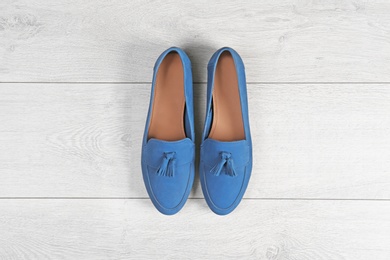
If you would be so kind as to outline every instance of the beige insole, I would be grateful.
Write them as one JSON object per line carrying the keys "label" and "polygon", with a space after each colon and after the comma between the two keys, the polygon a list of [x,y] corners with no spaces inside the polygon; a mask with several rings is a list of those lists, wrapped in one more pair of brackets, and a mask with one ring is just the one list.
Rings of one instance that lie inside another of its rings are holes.
{"label": "beige insole", "polygon": [[186,138],[184,127],[184,111],[185,107],[184,84],[184,72],[182,62],[179,54],[175,52],[167,54],[160,65],[156,77],[154,97],[148,135],[148,139],[153,138],[161,140],[170,141],[180,140]]}
{"label": "beige insole", "polygon": [[217,64],[214,78],[213,101],[213,120],[211,129],[208,137],[220,141],[236,141],[245,139],[245,135],[243,123],[240,98],[238,86],[238,80],[235,66],[233,58],[229,52],[225,51],[220,56]]}

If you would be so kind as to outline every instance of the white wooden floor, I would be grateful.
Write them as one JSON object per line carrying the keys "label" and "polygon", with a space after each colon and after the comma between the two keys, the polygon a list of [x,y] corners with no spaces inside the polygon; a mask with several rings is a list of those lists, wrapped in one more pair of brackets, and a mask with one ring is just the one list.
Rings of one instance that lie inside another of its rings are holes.
{"label": "white wooden floor", "polygon": [[[343,0],[339,1],[274,1],[214,1],[204,0],[187,3],[179,0],[151,1],[100,0],[88,1],[1,0],[0,5],[0,259],[278,259],[282,260],[351,259],[390,259],[390,1]],[[206,64],[213,52],[223,46],[231,46],[240,53],[246,65],[255,161],[251,181],[242,204],[230,215],[223,217],[214,215],[206,206],[197,178],[190,198],[180,214],[169,217],[159,214],[148,199],[140,168],[140,147],[149,98],[152,70],[155,60],[162,51],[173,45],[181,47],[188,53],[193,63],[197,129],[198,137],[202,129],[205,105]]]}

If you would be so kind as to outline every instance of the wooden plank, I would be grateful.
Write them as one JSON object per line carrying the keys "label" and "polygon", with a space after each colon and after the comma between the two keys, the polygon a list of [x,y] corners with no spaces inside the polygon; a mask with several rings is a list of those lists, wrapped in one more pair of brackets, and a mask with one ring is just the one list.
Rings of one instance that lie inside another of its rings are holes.
{"label": "wooden plank", "polygon": [[[140,162],[140,149],[149,98],[150,85],[145,84],[2,84],[0,94],[0,170],[1,176],[0,197],[147,197],[141,175]],[[254,169],[246,198],[323,198],[346,199],[390,199],[390,164],[389,160],[390,142],[390,118],[388,112],[390,108],[390,89],[388,85],[334,84],[261,85],[249,85],[250,116],[254,146]],[[205,102],[205,84],[195,84],[196,124],[199,142],[203,123]],[[192,196],[202,198],[200,183],[196,180]]]}
{"label": "wooden plank", "polygon": [[169,217],[157,213],[148,200],[0,200],[0,227],[2,231],[0,235],[0,258],[5,259],[169,259],[354,259],[389,259],[390,227],[390,204],[386,202],[346,201],[277,201],[245,200],[235,212],[225,217],[214,215],[201,200],[190,200],[179,214]]}
{"label": "wooden plank", "polygon": [[214,51],[223,46],[231,46],[241,54],[246,64],[249,82],[390,82],[390,15],[390,3],[386,1],[349,0],[345,1],[248,1],[195,1],[188,4],[178,0],[170,0],[162,2],[140,0],[136,1],[100,0],[92,2],[82,1],[6,0],[0,3],[0,81],[25,82],[35,81],[80,82],[150,82],[151,70],[158,55],[172,45],[180,46],[188,52],[193,62],[194,81],[205,82],[207,62]]}

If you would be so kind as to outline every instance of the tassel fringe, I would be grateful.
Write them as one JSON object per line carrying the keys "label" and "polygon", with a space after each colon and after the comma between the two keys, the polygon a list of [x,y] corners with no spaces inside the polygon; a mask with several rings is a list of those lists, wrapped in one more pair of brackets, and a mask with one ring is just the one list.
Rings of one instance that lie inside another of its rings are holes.
{"label": "tassel fringe", "polygon": [[161,164],[158,169],[156,173],[159,176],[174,177],[175,173],[175,165],[176,159],[174,158],[175,154],[175,152],[167,152],[169,153],[164,153],[164,157]]}
{"label": "tassel fringe", "polygon": [[226,167],[226,171],[227,175],[234,177],[237,176],[234,165],[233,160],[231,157],[231,153],[225,152],[221,152],[221,160],[215,165],[214,165],[210,171],[214,176],[219,176],[221,173],[223,168]]}

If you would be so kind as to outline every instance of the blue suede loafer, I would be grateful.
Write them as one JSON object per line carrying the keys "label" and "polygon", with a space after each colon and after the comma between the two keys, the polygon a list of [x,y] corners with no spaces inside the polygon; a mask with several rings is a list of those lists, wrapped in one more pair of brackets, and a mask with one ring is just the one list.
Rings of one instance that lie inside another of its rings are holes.
{"label": "blue suede loafer", "polygon": [[249,124],[247,94],[244,66],[243,62],[237,52],[230,48],[226,47],[217,51],[212,57],[208,65],[207,102],[206,115],[201,147],[200,152],[200,165],[199,169],[202,188],[206,201],[211,210],[217,214],[222,215],[228,214],[234,210],[240,202],[245,192],[250,178],[252,167],[252,145]]}
{"label": "blue suede loafer", "polygon": [[193,89],[192,82],[191,63],[184,51],[176,47],[172,47],[162,53],[155,63],[149,109],[143,139],[141,161],[144,182],[150,198],[156,208],[163,214],[170,215],[177,213],[184,205],[188,197],[193,184],[194,176],[194,167],[195,149],[194,140]]}

